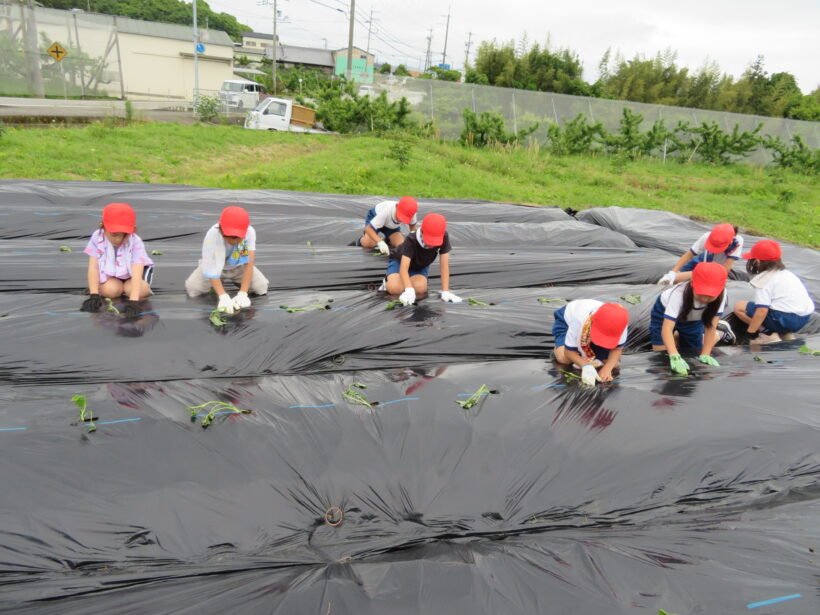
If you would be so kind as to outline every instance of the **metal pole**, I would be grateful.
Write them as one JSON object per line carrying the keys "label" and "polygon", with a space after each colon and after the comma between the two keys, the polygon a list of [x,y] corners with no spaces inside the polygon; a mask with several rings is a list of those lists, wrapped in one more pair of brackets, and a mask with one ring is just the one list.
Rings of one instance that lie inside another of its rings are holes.
{"label": "metal pole", "polygon": [[373,8],[371,5],[370,18],[368,24],[368,35],[366,53],[369,54],[369,52],[371,36],[373,20]]}
{"label": "metal pole", "polygon": [[273,94],[276,95],[277,87],[277,0],[274,0],[273,5],[273,29],[272,52],[272,72]]}
{"label": "metal pole", "polygon": [[446,23],[445,40],[443,54],[442,64],[446,65],[446,55],[448,36],[449,30],[450,12],[450,8],[448,5],[447,25]]}
{"label": "metal pole", "polygon": [[517,134],[517,121],[516,112],[515,99],[514,90],[512,93],[512,106],[513,116],[514,134]]}
{"label": "metal pole", "polygon": [[350,13],[349,34],[347,58],[346,77],[349,81],[351,79],[352,65],[353,41],[355,13],[355,0],[351,0],[350,5]]}
{"label": "metal pole", "polygon": [[125,101],[125,87],[121,57],[119,42],[118,30],[118,26],[116,16],[114,16],[113,23],[114,23],[116,46],[117,58],[120,82],[121,86],[121,99]]}
{"label": "metal pole", "polygon": [[194,50],[194,83],[193,104],[195,108],[198,99],[199,93],[198,53],[199,35],[198,30],[197,7],[197,0],[193,0],[193,28]]}

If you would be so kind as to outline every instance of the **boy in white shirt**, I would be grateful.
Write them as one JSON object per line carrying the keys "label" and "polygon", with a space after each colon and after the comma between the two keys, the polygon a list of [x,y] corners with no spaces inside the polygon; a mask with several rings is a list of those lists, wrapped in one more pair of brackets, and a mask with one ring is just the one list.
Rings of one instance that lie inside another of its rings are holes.
{"label": "boy in white shirt", "polygon": [[382,201],[368,211],[365,221],[365,226],[363,234],[358,242],[362,247],[370,249],[376,247],[384,255],[388,255],[391,247],[397,247],[403,242],[404,237],[400,231],[401,224],[408,224],[411,232],[415,231],[418,225],[417,216],[418,207],[417,202],[414,198],[405,196],[398,201]]}
{"label": "boy in white shirt", "polygon": [[[220,221],[209,229],[203,242],[202,257],[198,266],[186,281],[185,285],[188,297],[195,297],[214,290],[219,299],[217,309],[228,314],[251,305],[248,292],[263,295],[267,293],[269,281],[255,266],[255,251],[256,235],[255,230],[249,223],[249,215],[242,207],[231,206],[224,209],[220,217]],[[239,290],[233,299],[226,293],[222,280],[230,280],[239,286]]]}

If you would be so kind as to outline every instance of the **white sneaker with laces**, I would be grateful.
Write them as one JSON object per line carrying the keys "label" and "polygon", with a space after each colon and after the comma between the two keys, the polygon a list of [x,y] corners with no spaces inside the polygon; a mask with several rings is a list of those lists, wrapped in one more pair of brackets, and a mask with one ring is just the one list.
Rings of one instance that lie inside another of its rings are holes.
{"label": "white sneaker with laces", "polygon": [[386,289],[386,279],[385,277],[382,281],[381,285],[379,286],[378,291],[385,291]]}
{"label": "white sneaker with laces", "polygon": [[782,341],[780,335],[775,332],[769,334],[761,333],[755,340],[757,343],[764,344],[774,343]]}
{"label": "white sneaker with laces", "polygon": [[729,324],[729,323],[723,320],[719,320],[717,327],[718,335],[719,333],[718,341],[724,343],[728,345],[733,345],[736,341],[736,337]]}

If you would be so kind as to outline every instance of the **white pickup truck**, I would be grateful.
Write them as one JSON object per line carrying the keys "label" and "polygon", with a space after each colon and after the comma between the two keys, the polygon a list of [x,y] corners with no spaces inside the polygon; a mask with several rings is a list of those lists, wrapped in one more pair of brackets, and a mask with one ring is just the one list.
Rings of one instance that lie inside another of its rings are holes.
{"label": "white pickup truck", "polygon": [[315,111],[311,108],[296,104],[292,100],[269,97],[264,100],[252,111],[247,114],[244,125],[248,129],[287,131],[293,132],[328,133],[315,119]]}

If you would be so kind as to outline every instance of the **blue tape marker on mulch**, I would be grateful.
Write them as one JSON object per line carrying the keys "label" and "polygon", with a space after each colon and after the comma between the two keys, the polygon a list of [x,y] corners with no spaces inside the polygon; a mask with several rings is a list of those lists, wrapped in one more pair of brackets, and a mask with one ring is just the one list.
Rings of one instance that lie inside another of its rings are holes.
{"label": "blue tape marker on mulch", "polygon": [[793,594],[790,595],[779,597],[764,601],[748,604],[746,608],[751,609],[774,604],[802,597],[802,594]]}
{"label": "blue tape marker on mulch", "polygon": [[107,425],[120,423],[129,422],[139,421],[142,419],[139,417],[135,418],[130,418],[108,421],[95,423],[98,425]]}
{"label": "blue tape marker on mulch", "polygon": [[13,428],[0,428],[0,431],[23,431],[28,429],[25,427],[15,427]]}
{"label": "blue tape marker on mulch", "polygon": [[[474,393],[464,393],[460,394],[457,394],[457,397],[470,397],[474,395]],[[488,393],[481,393],[481,396],[484,396],[490,394]]]}
{"label": "blue tape marker on mulch", "polygon": [[336,405],[332,403],[329,404],[319,405],[294,405],[289,407],[289,409],[302,408],[320,408],[333,407]]}
{"label": "blue tape marker on mulch", "polygon": [[379,403],[379,406],[383,406],[395,403],[397,403],[405,401],[415,401],[420,399],[417,397],[405,397],[407,398],[402,398],[394,400]]}

